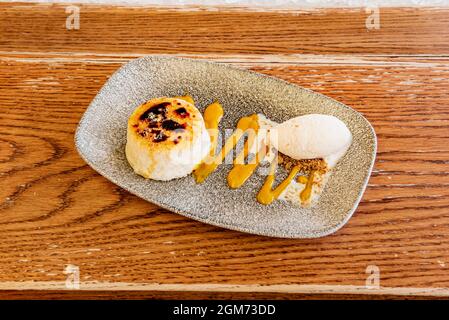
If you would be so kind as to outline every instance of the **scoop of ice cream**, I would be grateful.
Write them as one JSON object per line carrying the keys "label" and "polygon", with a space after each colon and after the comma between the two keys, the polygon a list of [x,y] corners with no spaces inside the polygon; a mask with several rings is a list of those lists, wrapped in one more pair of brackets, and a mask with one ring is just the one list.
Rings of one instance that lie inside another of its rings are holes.
{"label": "scoop of ice cream", "polygon": [[298,160],[303,159],[328,158],[336,158],[332,156],[337,154],[340,158],[347,151],[352,141],[352,137],[351,133],[344,123],[334,116],[319,114],[310,114],[290,119],[282,123],[275,127],[277,134],[277,141],[272,142],[280,152]]}

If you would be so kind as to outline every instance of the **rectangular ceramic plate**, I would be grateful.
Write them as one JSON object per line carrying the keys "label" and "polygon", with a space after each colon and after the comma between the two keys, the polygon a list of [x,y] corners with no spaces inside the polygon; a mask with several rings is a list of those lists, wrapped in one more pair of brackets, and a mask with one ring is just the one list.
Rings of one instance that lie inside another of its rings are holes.
{"label": "rectangular ceramic plate", "polygon": [[[112,182],[140,197],[179,214],[210,224],[245,232],[275,237],[304,238],[321,237],[334,232],[343,226],[355,211],[367,184],[376,155],[376,135],[370,124],[360,113],[328,97],[278,79],[220,64],[202,61],[169,57],[147,56],[130,62],[123,66],[109,79],[89,106],[80,122],[75,139],[76,146],[80,154],[90,166]],[[136,107],[150,98],[181,95],[191,93],[200,112],[216,99],[224,106],[224,115],[220,128],[234,128],[240,117],[260,112],[278,123],[293,117],[313,113],[329,114],[337,117],[347,125],[353,136],[353,144],[333,171],[317,204],[311,209],[300,208],[283,201],[277,201],[267,206],[258,203],[255,197],[265,177],[257,174],[253,175],[242,188],[235,190],[228,189],[226,177],[231,165],[222,164],[203,184],[196,184],[191,176],[166,182],[147,180],[135,174],[127,162],[124,152],[126,140],[127,119]]]}

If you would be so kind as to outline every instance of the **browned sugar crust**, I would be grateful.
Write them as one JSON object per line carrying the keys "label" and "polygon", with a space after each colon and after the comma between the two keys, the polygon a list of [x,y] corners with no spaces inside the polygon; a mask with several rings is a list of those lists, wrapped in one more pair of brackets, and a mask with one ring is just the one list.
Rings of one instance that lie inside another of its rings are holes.
{"label": "browned sugar crust", "polygon": [[174,144],[177,144],[188,135],[190,124],[189,122],[195,117],[189,109],[190,107],[183,101],[174,98],[172,101],[162,101],[155,104],[153,99],[145,103],[139,107],[144,111],[137,117],[135,117],[132,126],[136,133],[138,135],[152,143],[170,142]]}

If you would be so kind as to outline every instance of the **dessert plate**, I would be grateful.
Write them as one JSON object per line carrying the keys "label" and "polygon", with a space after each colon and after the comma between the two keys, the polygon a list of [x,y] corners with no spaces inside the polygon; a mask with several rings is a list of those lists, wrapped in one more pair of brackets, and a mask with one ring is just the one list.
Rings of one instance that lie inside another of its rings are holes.
{"label": "dessert plate", "polygon": [[[371,125],[361,114],[349,107],[328,97],[278,79],[222,64],[189,59],[158,56],[148,56],[128,62],[112,75],[89,106],[82,118],[76,131],[75,144],[82,158],[95,170],[114,183],[134,194],[167,209],[199,221],[226,228],[261,235],[290,238],[312,238],[324,236],[335,232],[347,222],[355,210],[367,185],[376,155],[376,135]],[[202,110],[216,99],[222,104],[225,112],[221,124],[221,129],[233,129],[241,117],[260,112],[274,121],[281,122],[300,115],[315,113],[334,115],[344,122],[353,134],[353,142],[349,150],[334,169],[316,205],[311,208],[302,208],[283,201],[276,201],[268,206],[257,203],[256,195],[266,177],[254,173],[241,189],[233,190],[228,187],[226,177],[232,165],[223,164],[202,184],[196,184],[191,175],[166,182],[145,179],[133,172],[124,154],[126,139],[127,120],[135,108],[151,98],[162,96],[179,96],[187,92],[192,95],[198,108]]]}

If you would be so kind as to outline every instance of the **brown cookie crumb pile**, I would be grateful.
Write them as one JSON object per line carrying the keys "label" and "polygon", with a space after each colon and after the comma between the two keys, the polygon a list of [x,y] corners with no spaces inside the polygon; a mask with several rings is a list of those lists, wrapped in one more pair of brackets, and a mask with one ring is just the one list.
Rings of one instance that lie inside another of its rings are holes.
{"label": "brown cookie crumb pile", "polygon": [[278,163],[283,166],[286,170],[290,171],[293,167],[299,165],[300,167],[300,172],[305,173],[310,173],[311,171],[315,171],[321,174],[327,173],[328,168],[326,162],[322,159],[309,159],[297,160],[279,152],[278,155]]}

